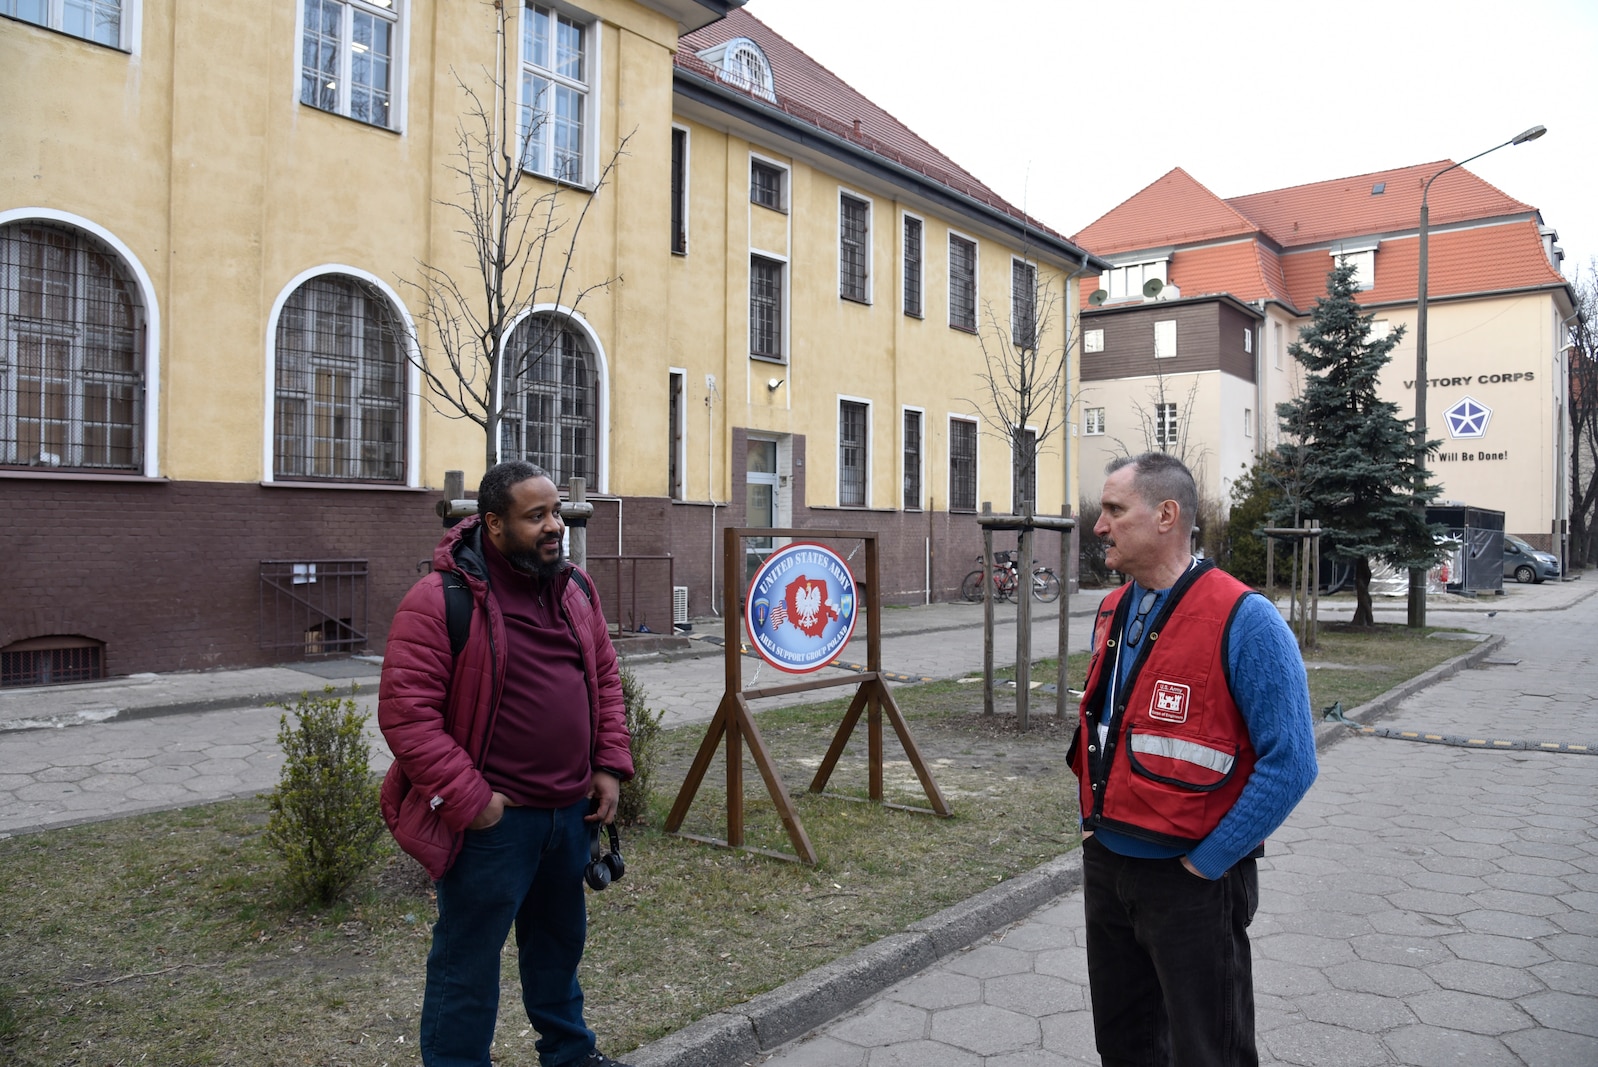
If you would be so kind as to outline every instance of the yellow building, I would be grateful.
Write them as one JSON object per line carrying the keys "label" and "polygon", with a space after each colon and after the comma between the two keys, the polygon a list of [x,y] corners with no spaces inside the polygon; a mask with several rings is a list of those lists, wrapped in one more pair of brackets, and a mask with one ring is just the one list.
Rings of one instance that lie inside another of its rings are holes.
{"label": "yellow building", "polygon": [[[1044,348],[1063,347],[1085,253],[1009,205],[727,0],[602,0],[509,4],[502,38],[493,5],[446,0],[298,0],[294,3],[0,0],[0,95],[16,103],[0,128],[0,490],[7,503],[3,538],[15,561],[0,617],[5,684],[258,662],[381,647],[393,606],[427,561],[439,527],[431,509],[450,469],[474,485],[486,462],[484,433],[427,385],[430,372],[453,386],[427,296],[429,278],[481,278],[463,230],[462,131],[475,129],[467,89],[492,113],[498,62],[504,62],[509,134],[530,133],[520,157],[525,208],[552,206],[556,225],[537,292],[526,286],[504,319],[501,361],[511,374],[494,388],[469,366],[468,384],[503,415],[493,454],[524,457],[589,484],[591,565],[620,623],[665,632],[685,590],[692,612],[708,611],[724,577],[711,548],[727,525],[785,524],[875,529],[884,537],[884,594],[902,601],[951,592],[976,549],[975,507],[1012,507],[1009,448],[983,421],[982,350],[1037,317]],[[1054,513],[1072,497],[1064,448],[1045,440],[1036,475],[1037,508]]]}

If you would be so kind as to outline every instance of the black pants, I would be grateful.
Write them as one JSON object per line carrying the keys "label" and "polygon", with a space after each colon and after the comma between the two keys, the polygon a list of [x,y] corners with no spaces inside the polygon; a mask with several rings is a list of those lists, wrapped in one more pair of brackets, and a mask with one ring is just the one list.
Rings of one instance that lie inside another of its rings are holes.
{"label": "black pants", "polygon": [[1097,1046],[1104,1067],[1253,1067],[1258,1063],[1250,950],[1246,930],[1258,903],[1258,871],[1254,859],[1242,860],[1221,878],[1210,882],[1187,871],[1178,859],[1159,860],[1124,857],[1089,838],[1083,848],[1088,970]]}

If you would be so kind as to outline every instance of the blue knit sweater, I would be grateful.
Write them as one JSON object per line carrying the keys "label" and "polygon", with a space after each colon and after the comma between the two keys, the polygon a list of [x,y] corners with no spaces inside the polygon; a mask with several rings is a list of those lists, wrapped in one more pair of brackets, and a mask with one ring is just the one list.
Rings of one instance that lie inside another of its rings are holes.
{"label": "blue knit sweater", "polygon": [[[1315,780],[1318,771],[1306,674],[1295,638],[1275,606],[1263,596],[1249,595],[1240,604],[1228,628],[1228,658],[1233,698],[1242,713],[1256,756],[1255,766],[1237,801],[1211,833],[1186,854],[1190,863],[1207,878],[1218,878],[1258,845],[1284,821]],[[1124,855],[1169,859],[1183,853],[1111,831],[1101,830],[1095,835],[1101,844]],[[1149,617],[1157,617],[1170,590],[1160,590]],[[1144,591],[1135,583],[1127,594],[1135,604]],[[1120,665],[1122,684],[1135,656],[1129,656]]]}

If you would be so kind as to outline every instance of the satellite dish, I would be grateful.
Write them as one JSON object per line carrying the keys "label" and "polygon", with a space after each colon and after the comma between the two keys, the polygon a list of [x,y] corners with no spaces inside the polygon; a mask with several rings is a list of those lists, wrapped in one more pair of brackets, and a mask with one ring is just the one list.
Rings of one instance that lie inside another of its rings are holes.
{"label": "satellite dish", "polygon": [[1143,296],[1148,299],[1156,299],[1164,288],[1166,284],[1157,277],[1148,279],[1143,285],[1142,290]]}
{"label": "satellite dish", "polygon": [[1109,295],[1105,289],[1100,288],[1095,290],[1089,295],[1088,302],[1091,306],[1099,306],[1104,304],[1107,300]]}

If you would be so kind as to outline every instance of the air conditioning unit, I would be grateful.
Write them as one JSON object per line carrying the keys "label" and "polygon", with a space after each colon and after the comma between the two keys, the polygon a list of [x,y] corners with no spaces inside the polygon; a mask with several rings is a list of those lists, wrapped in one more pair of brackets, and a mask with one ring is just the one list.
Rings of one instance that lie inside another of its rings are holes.
{"label": "air conditioning unit", "polygon": [[673,598],[673,624],[687,624],[689,620],[689,589],[685,586],[672,586]]}

